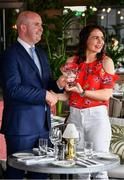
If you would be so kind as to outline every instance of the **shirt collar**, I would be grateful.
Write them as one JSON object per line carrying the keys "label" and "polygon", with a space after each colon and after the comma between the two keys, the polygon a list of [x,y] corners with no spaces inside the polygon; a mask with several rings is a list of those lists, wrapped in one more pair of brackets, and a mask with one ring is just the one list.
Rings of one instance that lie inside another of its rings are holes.
{"label": "shirt collar", "polygon": [[25,49],[30,55],[30,48],[32,47],[36,47],[34,45],[32,46],[27,43],[18,37],[17,40]]}

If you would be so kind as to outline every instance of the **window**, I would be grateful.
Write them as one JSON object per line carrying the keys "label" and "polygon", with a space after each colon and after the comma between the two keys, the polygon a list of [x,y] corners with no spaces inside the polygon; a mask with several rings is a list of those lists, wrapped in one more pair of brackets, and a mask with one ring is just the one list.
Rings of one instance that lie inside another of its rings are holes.
{"label": "window", "polygon": [[120,42],[120,43],[124,44],[124,8],[122,7],[97,7],[98,11],[97,12],[97,20],[98,24],[102,26],[106,29],[107,39],[109,42],[109,38],[112,36],[115,36]]}

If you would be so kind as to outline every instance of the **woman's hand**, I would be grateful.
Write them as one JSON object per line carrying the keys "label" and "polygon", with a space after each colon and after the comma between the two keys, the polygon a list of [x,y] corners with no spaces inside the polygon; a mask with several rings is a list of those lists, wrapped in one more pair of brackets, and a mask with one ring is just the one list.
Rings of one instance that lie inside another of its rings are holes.
{"label": "woman's hand", "polygon": [[66,89],[66,91],[76,92],[80,94],[83,93],[84,90],[83,89],[79,83],[77,83],[73,86],[70,87],[67,82],[65,89]]}
{"label": "woman's hand", "polygon": [[66,81],[67,81],[64,75],[61,75],[57,81],[57,84],[59,88],[64,88],[66,85]]}

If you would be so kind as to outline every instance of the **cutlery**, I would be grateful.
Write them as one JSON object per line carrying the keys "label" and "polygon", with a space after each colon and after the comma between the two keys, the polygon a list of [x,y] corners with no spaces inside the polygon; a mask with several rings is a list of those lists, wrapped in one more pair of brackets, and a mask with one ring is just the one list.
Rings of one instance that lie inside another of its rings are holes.
{"label": "cutlery", "polygon": [[77,160],[74,162],[78,165],[86,167],[91,167],[91,165],[88,165],[80,161]]}
{"label": "cutlery", "polygon": [[87,161],[80,158],[76,158],[75,160],[85,164],[88,165],[93,165],[89,162],[87,162]]}
{"label": "cutlery", "polygon": [[86,161],[92,164],[98,164],[98,162],[91,160],[87,159]]}
{"label": "cutlery", "polygon": [[94,160],[88,159],[77,158],[76,156],[75,160],[83,163],[90,166],[97,165],[102,165],[102,163],[100,163]]}

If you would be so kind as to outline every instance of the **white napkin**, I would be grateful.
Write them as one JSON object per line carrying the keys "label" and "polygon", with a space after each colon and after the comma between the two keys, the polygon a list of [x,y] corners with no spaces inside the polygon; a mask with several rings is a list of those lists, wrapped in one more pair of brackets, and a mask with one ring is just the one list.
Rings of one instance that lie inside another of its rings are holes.
{"label": "white napkin", "polygon": [[[47,155],[50,156],[54,156],[54,149],[49,147],[47,149]],[[41,151],[40,153],[39,148],[33,148],[33,153],[38,156],[41,156]],[[43,151],[44,151],[44,150],[43,149]]]}
{"label": "white napkin", "polygon": [[25,158],[27,157],[23,158],[18,158],[17,161],[22,162],[27,165],[40,164],[44,164],[49,163],[55,160],[55,158],[53,157],[43,157],[33,156],[35,157],[31,157]]}

